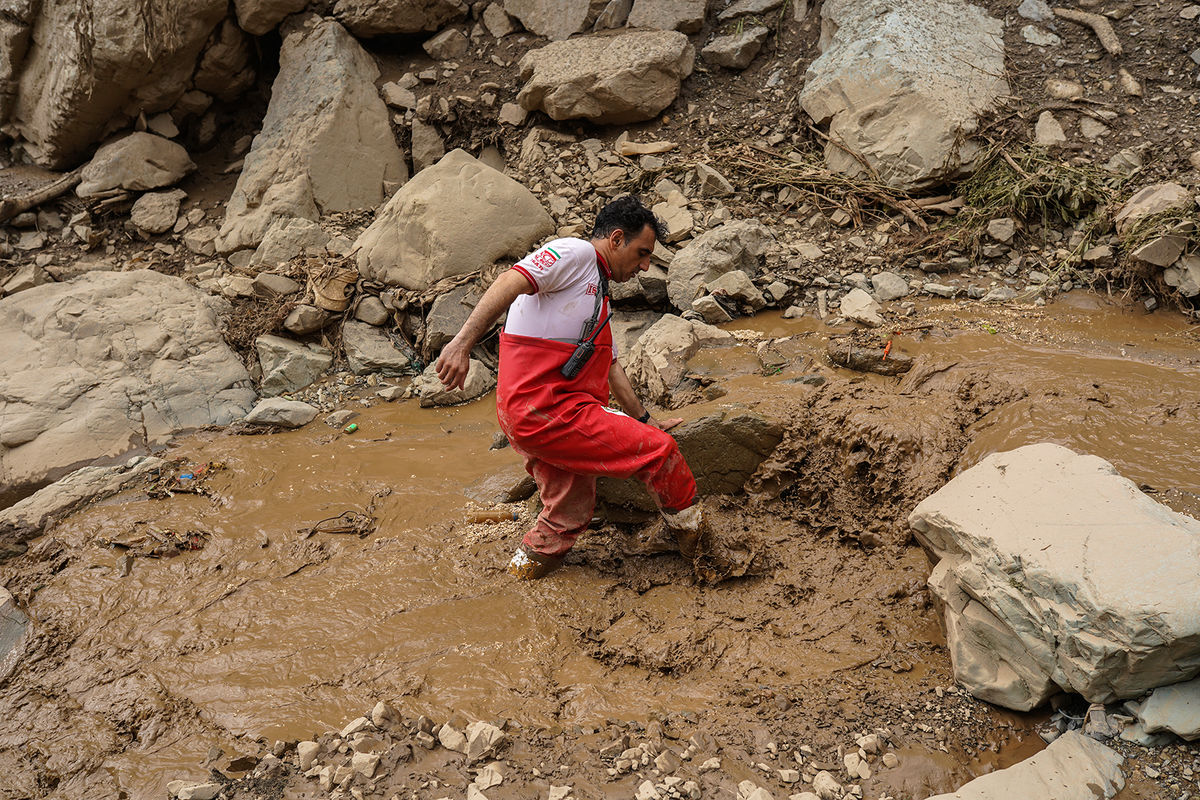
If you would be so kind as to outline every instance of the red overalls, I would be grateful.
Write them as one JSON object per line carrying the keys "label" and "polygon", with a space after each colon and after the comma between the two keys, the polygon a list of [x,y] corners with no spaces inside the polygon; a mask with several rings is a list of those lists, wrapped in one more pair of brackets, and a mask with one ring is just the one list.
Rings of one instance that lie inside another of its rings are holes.
{"label": "red overalls", "polygon": [[[608,373],[612,362],[612,330],[607,323],[595,339],[595,354],[575,379],[568,380],[558,371],[576,349],[574,344],[501,332],[497,408],[499,424],[516,452],[524,456],[526,469],[537,483],[544,509],[522,542],[535,552],[558,558],[567,552],[591,521],[598,475],[621,479],[635,477],[645,483],[665,511],[679,511],[695,502],[696,483],[674,439],[663,431],[606,407],[609,397]],[[608,301],[605,297],[600,319],[608,313]]]}

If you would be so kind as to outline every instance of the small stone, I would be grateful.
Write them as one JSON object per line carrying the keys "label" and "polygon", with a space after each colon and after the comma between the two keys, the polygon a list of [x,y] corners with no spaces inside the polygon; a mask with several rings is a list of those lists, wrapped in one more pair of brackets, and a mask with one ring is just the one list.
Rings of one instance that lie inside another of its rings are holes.
{"label": "small stone", "polygon": [[430,733],[420,730],[414,738],[420,746],[428,750],[432,750],[438,742]]}
{"label": "small stone", "polygon": [[551,785],[549,789],[548,800],[566,800],[566,798],[570,797],[573,787],[569,786],[557,786]]}
{"label": "small stone", "polygon": [[302,304],[297,306],[288,314],[283,323],[284,328],[297,335],[306,335],[320,330],[329,320],[332,316],[328,312],[307,304]]}
{"label": "small stone", "polygon": [[484,25],[492,36],[498,39],[510,34],[516,30],[516,26],[511,18],[504,10],[502,3],[493,1],[484,11],[482,17]]}
{"label": "small stone", "polygon": [[465,754],[467,751],[467,738],[462,732],[455,729],[448,724],[444,724],[438,732],[438,739],[442,746],[449,750]]}
{"label": "small stone", "polygon": [[351,769],[355,772],[362,775],[368,779],[372,778],[379,763],[381,757],[379,753],[357,752],[352,756],[351,763]]}
{"label": "small stone", "polygon": [[987,226],[988,235],[996,241],[1003,244],[1008,244],[1012,239],[1016,231],[1016,222],[1010,218],[1004,218],[997,218],[990,220]]}
{"label": "small stone", "polygon": [[302,288],[299,283],[286,276],[268,272],[258,273],[253,282],[253,291],[256,296],[269,299],[288,295],[299,292]]}
{"label": "small stone", "polygon": [[1080,132],[1088,140],[1094,141],[1100,138],[1109,132],[1109,128],[1101,122],[1090,117],[1085,116],[1080,121]]}
{"label": "small stone", "polygon": [[217,783],[203,783],[197,784],[186,785],[178,789],[176,796],[179,800],[214,800],[223,788],[221,784]]}
{"label": "small stone", "polygon": [[1167,235],[1154,238],[1134,250],[1132,254],[1135,259],[1142,262],[1161,267],[1171,266],[1182,254],[1187,243],[1185,237],[1174,235]]}
{"label": "small stone", "polygon": [[1118,78],[1122,91],[1128,96],[1134,96],[1139,97],[1143,96],[1144,92],[1142,84],[1125,68],[1121,68],[1118,72]]}
{"label": "small stone", "polygon": [[244,419],[248,423],[264,425],[272,425],[288,428],[296,428],[301,427],[314,419],[318,411],[316,407],[300,401],[289,400],[279,397],[272,397],[260,401]]}
{"label": "small stone", "polygon": [[415,94],[409,89],[403,88],[399,84],[392,82],[384,84],[381,89],[381,93],[387,105],[404,110],[416,108],[417,100]]}
{"label": "small stone", "polygon": [[876,297],[883,302],[893,301],[907,296],[910,291],[909,283],[900,275],[888,271],[884,271],[872,276],[870,281]]}
{"label": "small stone", "polygon": [[297,744],[297,748],[298,764],[301,771],[307,771],[312,767],[316,757],[320,750],[320,744],[310,741],[304,741]]}
{"label": "small stone", "polygon": [[706,760],[698,767],[698,772],[703,773],[721,769],[722,763],[719,758],[714,757]]}
{"label": "small stone", "polygon": [[496,747],[505,740],[505,735],[497,726],[482,722],[474,722],[469,725],[466,732],[467,742],[465,752],[470,760],[477,760],[493,752]]}
{"label": "small stone", "polygon": [[1061,44],[1061,38],[1054,34],[1034,25],[1026,25],[1021,30],[1022,37],[1027,43],[1042,47],[1057,46]]}
{"label": "small stone", "polygon": [[731,194],[734,190],[733,186],[721,173],[706,164],[696,164],[695,172],[702,196],[709,197],[719,197]]}
{"label": "small stone", "polygon": [[654,764],[659,771],[665,775],[672,773],[680,766],[680,760],[671,750],[667,749],[661,752],[654,760]]}
{"label": "small stone", "polygon": [[392,315],[377,296],[366,296],[359,302],[355,311],[355,318],[361,321],[374,326],[382,326],[389,322]]}
{"label": "small stone", "polygon": [[1017,293],[1013,288],[1003,286],[994,288],[987,292],[982,298],[982,302],[1006,302],[1015,298]]}
{"label": "small stone", "polygon": [[783,769],[778,772],[781,782],[786,783],[797,783],[800,779],[800,774],[798,770],[792,769]]}
{"label": "small stone", "polygon": [[1035,141],[1037,145],[1048,147],[1055,147],[1066,143],[1067,139],[1063,128],[1051,111],[1044,111],[1039,117],[1035,126]]}
{"label": "small stone", "polygon": [[882,761],[885,766],[889,768],[896,768],[899,764],[899,757],[894,752],[889,752],[882,757]]}
{"label": "small stone", "polygon": [[815,792],[821,800],[841,800],[843,792],[842,787],[830,773],[826,771],[820,771],[813,779],[813,788]]}
{"label": "small stone", "polygon": [[423,48],[430,57],[439,60],[447,60],[460,57],[466,53],[469,46],[468,38],[459,30],[452,28],[448,28],[427,41],[423,44]]}
{"label": "small stone", "polygon": [[325,423],[331,427],[339,429],[343,427],[352,419],[358,415],[355,411],[348,409],[343,409],[332,413],[326,416]]}
{"label": "small stone", "polygon": [[922,289],[925,293],[946,298],[951,298],[955,295],[957,290],[952,286],[931,282],[923,283]]}
{"label": "small stone", "polygon": [[692,310],[700,314],[707,324],[714,325],[731,321],[733,318],[725,308],[710,294],[692,301]]}
{"label": "small stone", "polygon": [[346,739],[363,730],[371,724],[367,717],[358,717],[353,720],[344,727],[340,733],[341,738]]}
{"label": "small stone", "polygon": [[872,327],[877,327],[883,324],[883,320],[879,313],[881,308],[880,304],[866,292],[856,287],[846,294],[841,300],[841,314],[848,319]]}
{"label": "small stone", "polygon": [[398,712],[391,706],[383,701],[379,701],[372,710],[371,715],[371,721],[377,728],[384,729],[400,720]]}
{"label": "small stone", "polygon": [[1074,100],[1082,98],[1085,92],[1083,85],[1077,81],[1067,80],[1059,78],[1050,78],[1046,80],[1046,86],[1047,94],[1054,98],[1062,100]]}

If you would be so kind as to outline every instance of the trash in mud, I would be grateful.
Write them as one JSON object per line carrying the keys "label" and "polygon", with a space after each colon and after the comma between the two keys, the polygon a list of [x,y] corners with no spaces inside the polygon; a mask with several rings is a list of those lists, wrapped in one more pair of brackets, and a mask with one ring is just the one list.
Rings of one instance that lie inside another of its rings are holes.
{"label": "trash in mud", "polygon": [[891,339],[884,347],[868,347],[858,346],[849,339],[831,340],[827,348],[827,353],[832,363],[839,366],[858,371],[874,373],[887,376],[899,375],[907,372],[912,368],[913,359],[909,356],[891,351]]}
{"label": "trash in mud", "polygon": [[727,534],[709,529],[703,536],[693,561],[693,569],[697,578],[704,583],[713,585],[729,579],[763,574],[768,568],[764,558],[760,558],[762,543],[754,537],[744,533],[736,538]]}
{"label": "trash in mud", "polygon": [[363,538],[375,530],[377,523],[375,517],[352,510],[347,510],[338,515],[321,520],[309,528],[300,530],[304,533],[304,538],[308,538],[316,534],[352,534]]}
{"label": "trash in mud", "polygon": [[163,499],[180,493],[203,495],[210,494],[206,483],[213,473],[227,469],[226,463],[218,461],[207,462],[191,467],[184,467],[185,461],[177,461],[171,463],[151,477],[151,485],[146,492],[149,497],[156,499]]}
{"label": "trash in mud", "polygon": [[472,523],[488,523],[508,521],[516,521],[519,517],[518,512],[514,510],[504,509],[492,509],[490,510],[476,510],[467,512],[466,517],[466,521]]}
{"label": "trash in mud", "polygon": [[[174,557],[183,552],[201,550],[212,536],[210,532],[192,529],[184,531],[163,530],[146,526],[142,523],[136,523],[136,529],[110,537],[99,537],[96,542],[102,546],[121,550],[123,556],[127,558],[142,557],[151,558]],[[122,575],[128,573],[127,563]]]}

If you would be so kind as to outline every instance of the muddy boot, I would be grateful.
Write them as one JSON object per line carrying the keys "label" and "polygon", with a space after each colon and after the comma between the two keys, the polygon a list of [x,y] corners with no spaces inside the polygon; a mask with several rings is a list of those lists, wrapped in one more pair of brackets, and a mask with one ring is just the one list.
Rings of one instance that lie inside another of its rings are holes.
{"label": "muddy boot", "polygon": [[688,508],[677,512],[662,512],[662,517],[678,544],[681,555],[689,559],[694,559],[699,551],[702,540],[706,532],[705,515],[702,504],[698,502]]}
{"label": "muddy boot", "polygon": [[563,559],[545,555],[535,552],[524,544],[521,544],[507,566],[507,572],[519,580],[526,581],[540,579],[561,566]]}

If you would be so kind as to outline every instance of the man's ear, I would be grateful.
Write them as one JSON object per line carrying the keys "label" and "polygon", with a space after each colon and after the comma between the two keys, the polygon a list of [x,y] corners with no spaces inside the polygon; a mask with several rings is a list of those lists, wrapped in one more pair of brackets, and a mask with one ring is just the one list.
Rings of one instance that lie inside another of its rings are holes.
{"label": "man's ear", "polygon": [[610,235],[610,242],[614,248],[619,248],[622,246],[624,239],[624,233],[620,228],[616,228]]}

